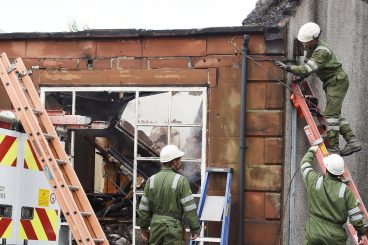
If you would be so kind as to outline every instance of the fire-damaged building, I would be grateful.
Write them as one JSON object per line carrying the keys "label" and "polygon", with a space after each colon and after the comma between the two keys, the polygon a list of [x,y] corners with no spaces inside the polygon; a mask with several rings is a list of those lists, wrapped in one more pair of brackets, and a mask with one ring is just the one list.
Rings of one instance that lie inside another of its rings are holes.
{"label": "fire-damaged building", "polygon": [[[282,186],[284,93],[285,88],[254,63],[248,62],[247,76],[247,113],[246,120],[247,164],[244,184],[239,184],[239,159],[242,59],[243,37],[247,34],[247,47],[250,55],[282,80],[284,74],[273,65],[273,59],[283,59],[285,49],[279,36],[261,26],[243,26],[241,27],[211,28],[198,30],[87,30],[80,32],[58,33],[9,33],[0,35],[0,48],[11,58],[21,57],[28,68],[32,70],[32,79],[38,89],[48,111],[62,111],[67,115],[82,115],[92,118],[91,126],[71,130],[59,129],[60,134],[65,139],[67,151],[73,160],[75,170],[90,199],[92,205],[112,242],[122,240],[139,244],[140,238],[135,207],[139,202],[146,179],[160,170],[159,153],[162,147],[169,143],[179,146],[185,153],[183,160],[183,174],[189,179],[193,193],[200,194],[201,178],[207,166],[228,167],[235,169],[232,187],[231,244],[235,241],[238,220],[243,218],[245,237],[252,237],[255,230],[263,226],[272,240],[277,239],[280,227],[281,190]],[[240,216],[238,209],[239,188],[245,191],[243,197],[245,203],[259,201],[256,212],[251,208],[245,208]],[[213,193],[224,191],[223,180],[217,177],[209,186]],[[11,110],[10,102],[2,87],[1,110]],[[210,226],[206,232],[216,232],[216,227]]]}
{"label": "fire-damaged building", "polygon": [[[307,146],[303,129],[304,121],[298,120],[290,102],[289,77],[280,69],[273,64],[275,60],[293,60],[302,54],[294,38],[300,25],[308,21],[324,21],[317,10],[313,10],[309,1],[260,1],[255,10],[240,26],[177,30],[87,30],[76,32],[38,33],[0,33],[0,51],[6,53],[11,60],[20,57],[32,72],[32,80],[38,90],[48,112],[60,112],[64,115],[81,115],[91,119],[81,127],[71,127],[60,125],[56,128],[74,165],[76,173],[111,244],[144,244],[140,234],[137,210],[147,179],[161,169],[159,158],[160,150],[168,143],[176,145],[184,152],[182,174],[188,178],[193,193],[199,198],[205,172],[207,167],[233,168],[231,219],[229,244],[299,244],[302,240],[304,227],[298,213],[305,215],[306,203],[304,190],[298,174],[296,185],[292,178],[299,160]],[[209,193],[222,194],[224,190],[224,178],[216,177],[210,182]],[[13,110],[5,89],[0,86],[0,110]],[[209,236],[218,237],[220,225],[205,226],[204,232]],[[67,244],[68,229],[66,223],[61,223],[60,244]],[[327,38],[334,40],[334,36],[328,33]],[[322,89],[315,86],[318,95]],[[297,152],[291,142],[296,142]]]}

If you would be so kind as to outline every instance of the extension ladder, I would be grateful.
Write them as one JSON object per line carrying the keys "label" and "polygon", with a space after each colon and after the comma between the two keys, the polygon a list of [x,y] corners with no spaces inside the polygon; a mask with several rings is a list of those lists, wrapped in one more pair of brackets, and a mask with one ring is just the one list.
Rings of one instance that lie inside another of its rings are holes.
{"label": "extension ladder", "polygon": [[[304,127],[305,132],[309,141],[310,145],[318,145],[319,149],[316,153],[316,157],[318,161],[320,166],[324,173],[326,170],[322,158],[329,155],[323,137],[320,137],[326,135],[327,128],[325,119],[321,113],[318,104],[318,100],[314,95],[307,81],[304,81],[300,83],[293,83],[292,86],[293,93],[291,99],[294,105],[298,110],[299,114],[303,115],[308,125]],[[346,165],[345,166],[345,170],[343,176],[343,180],[349,187],[352,191],[354,195],[356,200],[358,201],[358,205],[366,221],[368,220],[368,214],[352,178]],[[358,239],[356,231],[353,226],[349,223],[346,224],[356,244],[358,244]]]}
{"label": "extension ladder", "polygon": [[77,244],[98,244],[107,245],[109,244],[93,210],[81,185],[70,161],[63,147],[43,105],[22,60],[18,58],[11,64],[4,52],[0,57],[0,77],[24,129],[28,135],[29,139],[42,166],[48,180],[54,192],[72,232],[74,238]]}
{"label": "extension ladder", "polygon": [[[222,221],[221,236],[220,238],[204,237],[199,237],[194,240],[190,240],[190,245],[198,244],[198,242],[212,242],[219,243],[222,245],[227,245],[229,236],[230,217],[231,207],[231,188],[233,168],[207,168],[201,195],[200,198],[198,208],[198,215],[201,225],[205,222],[217,222]],[[226,174],[226,187],[224,196],[207,196],[208,190],[209,180],[210,176],[215,173]]]}

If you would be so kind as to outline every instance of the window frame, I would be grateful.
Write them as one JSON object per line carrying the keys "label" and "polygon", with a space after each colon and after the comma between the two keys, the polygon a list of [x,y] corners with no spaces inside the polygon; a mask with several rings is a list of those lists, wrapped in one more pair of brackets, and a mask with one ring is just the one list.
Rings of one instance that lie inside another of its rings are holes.
{"label": "window frame", "polygon": [[[206,169],[207,125],[207,87],[171,87],[167,86],[163,87],[157,87],[153,86],[147,87],[103,87],[99,86],[95,87],[48,87],[40,85],[40,94],[41,100],[45,105],[45,99],[46,93],[59,92],[72,92],[72,115],[75,115],[76,101],[76,92],[101,92],[105,91],[114,92],[135,92],[134,121],[134,151],[133,188],[133,226],[132,239],[133,245],[136,243],[136,230],[139,230],[139,226],[137,226],[137,217],[136,213],[137,199],[137,195],[142,195],[141,191],[137,193],[135,182],[137,178],[137,163],[141,160],[159,160],[159,157],[155,158],[137,157],[138,151],[138,126],[156,126],[156,123],[138,123],[138,118],[139,92],[169,92],[169,113],[168,118],[171,119],[171,110],[172,92],[202,92],[202,119],[201,126],[193,124],[182,124],[172,123],[170,120],[166,123],[160,123],[158,124],[169,128],[168,129],[168,143],[170,143],[170,131],[172,127],[189,127],[193,126],[202,128],[201,159],[196,161],[201,163],[201,184],[200,191],[202,187]],[[75,133],[71,132],[71,145],[70,152],[73,160],[75,152],[74,149]],[[193,161],[193,159],[183,159],[183,161]],[[194,194],[195,197],[199,197],[201,194]]]}

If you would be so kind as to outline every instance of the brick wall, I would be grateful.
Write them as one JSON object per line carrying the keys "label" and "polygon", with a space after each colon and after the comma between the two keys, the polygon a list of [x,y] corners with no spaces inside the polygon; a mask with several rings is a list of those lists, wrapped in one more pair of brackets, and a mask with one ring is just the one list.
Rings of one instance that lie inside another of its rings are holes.
{"label": "brick wall", "polygon": [[[235,244],[237,220],[243,217],[245,221],[244,232],[245,244],[277,244],[280,226],[283,155],[284,103],[284,87],[275,81],[265,72],[248,60],[247,111],[247,135],[245,199],[245,214],[238,214],[238,182],[240,125],[241,57],[230,44],[230,39],[240,33],[223,35],[177,36],[142,38],[115,38],[96,40],[70,40],[36,39],[22,40],[0,40],[0,52],[6,51],[10,58],[22,57],[27,67],[33,67],[33,80],[37,85],[60,86],[79,85],[88,86],[163,85],[208,86],[208,126],[207,165],[212,166],[231,167],[235,169],[232,191],[233,200],[230,244]],[[281,79],[283,75],[280,70],[274,67],[272,60],[280,57],[267,55],[267,49],[263,33],[252,33],[249,45],[250,53],[261,65],[270,70]],[[0,107],[4,109],[11,106],[1,87]],[[212,191],[216,193],[216,186],[222,186],[224,182],[217,178],[212,184]],[[241,49],[242,39],[236,39],[237,47]],[[216,228],[210,227],[210,232]]]}

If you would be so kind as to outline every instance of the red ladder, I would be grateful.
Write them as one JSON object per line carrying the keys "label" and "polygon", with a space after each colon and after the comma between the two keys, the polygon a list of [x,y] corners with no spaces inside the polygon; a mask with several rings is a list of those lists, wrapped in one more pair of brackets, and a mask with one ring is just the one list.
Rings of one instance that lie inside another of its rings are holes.
{"label": "red ladder", "polygon": [[[309,141],[310,145],[318,145],[319,149],[316,153],[316,157],[323,172],[327,171],[326,170],[322,158],[329,155],[323,139],[321,136],[326,134],[326,123],[325,119],[320,112],[318,106],[318,102],[311,89],[307,81],[304,81],[300,83],[293,83],[292,86],[293,94],[291,95],[291,99],[294,105],[298,110],[299,114],[303,115],[308,125],[304,127],[305,132]],[[368,220],[368,214],[366,209],[359,194],[355,184],[352,178],[346,165],[345,166],[345,171],[343,175],[343,179],[348,185],[354,194],[355,198],[358,202],[359,207],[366,220]],[[358,240],[357,233],[353,226],[349,222],[347,225],[351,235],[354,239],[356,244],[358,244]]]}
{"label": "red ladder", "polygon": [[12,65],[4,52],[0,57],[0,77],[3,84],[19,118],[26,132],[50,184],[53,189],[65,217],[69,225],[75,240],[78,244],[86,244],[90,245],[97,244],[107,245],[109,244],[94,212],[83,189],[53,126],[22,60],[18,57]]}

